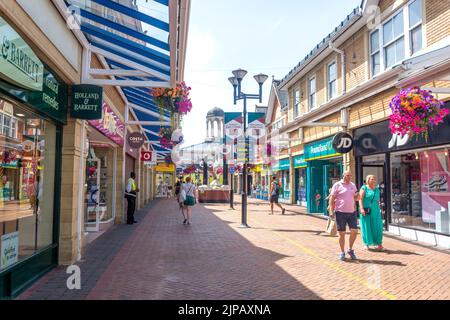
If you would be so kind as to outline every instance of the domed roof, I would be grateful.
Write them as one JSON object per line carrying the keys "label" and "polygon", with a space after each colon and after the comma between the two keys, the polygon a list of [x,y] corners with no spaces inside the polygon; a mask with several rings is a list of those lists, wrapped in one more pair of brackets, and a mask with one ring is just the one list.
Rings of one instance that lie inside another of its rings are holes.
{"label": "domed roof", "polygon": [[207,117],[224,117],[224,111],[221,109],[217,107],[216,107],[212,109],[208,112]]}

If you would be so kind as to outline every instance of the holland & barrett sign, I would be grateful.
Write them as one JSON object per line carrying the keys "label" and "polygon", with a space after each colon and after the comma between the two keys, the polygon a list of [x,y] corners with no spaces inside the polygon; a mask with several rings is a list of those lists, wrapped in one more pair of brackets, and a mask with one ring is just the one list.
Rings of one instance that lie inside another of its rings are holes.
{"label": "holland & barrett sign", "polygon": [[71,117],[80,119],[91,120],[102,119],[102,117],[103,88],[98,86],[92,85],[74,85],[72,88],[72,103],[70,113]]}

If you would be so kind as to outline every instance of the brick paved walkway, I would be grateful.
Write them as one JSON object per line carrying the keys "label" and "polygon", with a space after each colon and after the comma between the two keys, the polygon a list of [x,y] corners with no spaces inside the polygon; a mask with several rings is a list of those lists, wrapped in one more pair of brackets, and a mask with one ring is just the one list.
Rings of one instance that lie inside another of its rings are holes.
{"label": "brick paved walkway", "polygon": [[176,300],[235,299],[413,299],[450,299],[450,252],[438,250],[385,236],[386,252],[363,251],[360,237],[355,248],[359,259],[355,262],[341,262],[337,260],[339,254],[337,239],[323,234],[324,220],[302,214],[298,207],[289,206],[286,216],[277,215],[268,216],[268,205],[251,199],[249,206],[249,222],[251,229],[240,229],[240,210],[233,211],[224,205],[196,206],[192,226],[183,226],[181,214],[173,200],[159,200],[137,215],[140,223],[134,226],[116,226],[88,247],[85,261],[80,264],[82,272],[82,290],[70,292],[65,285],[67,276],[64,268],[56,269],[23,294],[18,299],[172,299]]}

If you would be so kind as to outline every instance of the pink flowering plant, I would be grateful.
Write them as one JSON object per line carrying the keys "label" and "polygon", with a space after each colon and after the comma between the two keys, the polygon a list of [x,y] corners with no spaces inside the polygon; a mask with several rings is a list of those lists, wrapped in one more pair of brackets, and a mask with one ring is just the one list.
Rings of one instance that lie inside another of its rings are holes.
{"label": "pink flowering plant", "polygon": [[184,115],[188,113],[192,110],[192,103],[189,97],[191,87],[187,86],[184,81],[173,88],[156,88],[152,89],[150,93],[158,106],[161,112],[167,110],[173,113],[178,113]]}
{"label": "pink flowering plant", "polygon": [[169,127],[165,127],[161,128],[159,133],[160,141],[161,146],[165,148],[169,148],[173,147],[173,145],[171,139],[173,130]]}
{"label": "pink flowering plant", "polygon": [[393,134],[399,134],[403,136],[409,134],[411,139],[415,136],[417,139],[422,134],[427,141],[429,128],[437,125],[443,122],[445,117],[449,114],[449,110],[444,108],[443,107],[444,103],[435,98],[431,93],[431,91],[422,90],[416,87],[400,91],[400,93],[393,98],[390,104],[392,114],[390,117],[390,124],[389,126]]}

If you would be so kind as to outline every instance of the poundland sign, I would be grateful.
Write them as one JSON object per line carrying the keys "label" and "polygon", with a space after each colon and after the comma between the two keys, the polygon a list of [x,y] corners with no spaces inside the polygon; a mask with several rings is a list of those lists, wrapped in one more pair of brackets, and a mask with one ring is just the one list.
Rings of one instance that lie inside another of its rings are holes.
{"label": "poundland sign", "polygon": [[79,119],[92,120],[97,120],[102,118],[103,89],[103,88],[98,86],[92,85],[74,85],[72,88],[72,103],[70,111],[71,117]]}

